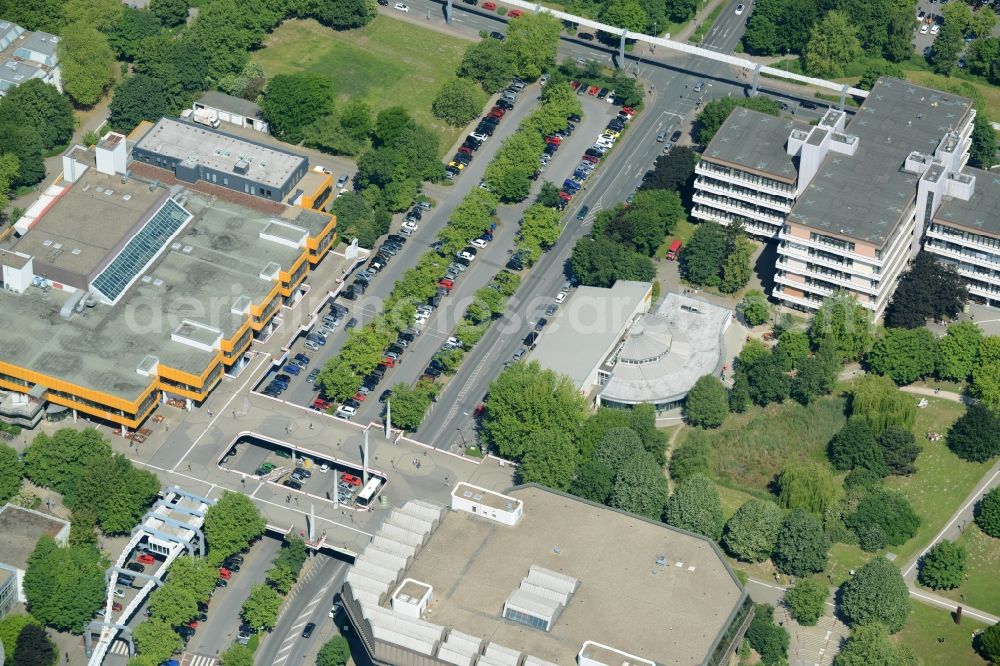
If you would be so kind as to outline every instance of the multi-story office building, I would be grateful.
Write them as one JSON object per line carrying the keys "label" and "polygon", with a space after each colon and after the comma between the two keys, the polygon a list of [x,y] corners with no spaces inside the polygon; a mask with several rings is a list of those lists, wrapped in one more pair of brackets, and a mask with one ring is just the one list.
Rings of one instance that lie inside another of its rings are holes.
{"label": "multi-story office building", "polygon": [[76,146],[63,157],[64,175],[14,227],[20,236],[10,250],[0,253],[2,277],[0,284],[0,416],[34,426],[44,405],[51,419],[56,412],[82,414],[126,428],[136,428],[162,401],[173,400],[191,405],[203,401],[227,372],[238,371],[246,362],[246,351],[256,337],[267,335],[281,306],[294,301],[306,276],[335,243],[336,220],[329,214],[242,195],[234,196],[240,203],[217,195],[231,193],[201,182],[191,185],[138,177],[128,162],[126,137],[112,132],[91,151]]}
{"label": "multi-story office building", "polygon": [[[976,181],[991,177],[966,167],[975,115],[970,99],[883,77],[848,124],[844,113],[831,108],[815,126],[803,126],[747,111],[734,112],[710,144],[697,171],[694,217],[728,223],[737,218],[751,234],[776,237],[779,243],[773,296],[789,307],[815,310],[825,297],[839,290],[846,291],[879,316],[884,312],[900,276],[926,236],[928,249],[959,263],[960,272],[969,279],[972,296],[996,299],[999,282],[996,261],[996,226],[984,212],[997,203],[992,188],[976,195]],[[953,246],[961,245],[961,251],[942,244],[945,234]]]}

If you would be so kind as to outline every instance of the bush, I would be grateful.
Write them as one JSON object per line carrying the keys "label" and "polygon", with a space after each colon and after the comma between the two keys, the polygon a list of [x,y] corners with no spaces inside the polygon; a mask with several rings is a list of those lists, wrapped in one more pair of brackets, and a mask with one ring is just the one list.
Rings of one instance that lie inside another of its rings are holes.
{"label": "bush", "polygon": [[779,491],[779,504],[787,509],[802,508],[817,515],[822,514],[826,507],[834,501],[837,491],[834,479],[828,468],[817,463],[795,463],[782,470],[777,479]]}
{"label": "bush", "polygon": [[977,504],[975,508],[975,523],[988,535],[995,538],[1000,538],[1000,487],[996,487],[987,493]]}
{"label": "bush", "polygon": [[799,581],[791,588],[787,590],[784,596],[784,602],[792,616],[800,624],[807,626],[815,626],[825,610],[826,601],[830,594],[829,588],[815,577]]}
{"label": "bush", "polygon": [[982,654],[993,663],[1000,663],[1000,624],[996,624],[989,627],[979,636],[978,647]]}
{"label": "bush", "polygon": [[878,443],[882,450],[882,456],[890,474],[899,475],[910,475],[916,471],[915,462],[921,450],[912,431],[895,426],[890,426],[878,437]]}
{"label": "bush", "polygon": [[961,585],[964,579],[966,567],[966,552],[964,548],[948,540],[943,540],[935,545],[922,557],[918,574],[918,579],[921,584],[932,589],[953,589]]}
{"label": "bush", "polygon": [[765,294],[760,290],[755,289],[747,292],[738,307],[738,310],[742,315],[747,324],[752,327],[760,325],[767,321],[770,313],[770,307]]}
{"label": "bush", "polygon": [[435,116],[455,127],[462,127],[478,115],[482,110],[486,100],[486,96],[476,83],[470,79],[464,78],[454,78],[445,82],[440,89],[432,102],[432,111]]}
{"label": "bush", "polygon": [[774,550],[776,542],[784,520],[784,513],[774,502],[754,498],[748,501],[741,506],[726,523],[721,542],[726,551],[738,559],[749,562],[760,562],[766,560]]}
{"label": "bush", "polygon": [[333,638],[323,645],[316,657],[316,666],[343,666],[347,663],[351,656],[350,647],[347,639],[339,635]]}
{"label": "bush", "polygon": [[857,537],[860,545],[865,551],[873,552],[889,546],[899,546],[915,535],[916,531],[920,524],[920,520],[905,497],[897,491],[881,488],[873,490],[860,501],[855,511],[845,519],[845,524]]}
{"label": "bush", "polygon": [[898,568],[884,557],[876,557],[861,567],[854,577],[843,584],[840,610],[851,626],[879,623],[885,626],[890,633],[896,633],[903,627],[910,613],[910,603],[908,589]]}

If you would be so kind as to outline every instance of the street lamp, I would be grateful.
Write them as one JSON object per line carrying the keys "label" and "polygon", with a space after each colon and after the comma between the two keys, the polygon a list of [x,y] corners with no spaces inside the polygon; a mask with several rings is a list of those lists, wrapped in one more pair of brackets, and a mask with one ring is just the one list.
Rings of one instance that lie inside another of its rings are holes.
{"label": "street lamp", "polygon": [[461,427],[457,427],[456,429],[459,433],[462,439],[463,444],[463,448],[468,448],[467,440],[466,439],[464,435],[464,433]]}

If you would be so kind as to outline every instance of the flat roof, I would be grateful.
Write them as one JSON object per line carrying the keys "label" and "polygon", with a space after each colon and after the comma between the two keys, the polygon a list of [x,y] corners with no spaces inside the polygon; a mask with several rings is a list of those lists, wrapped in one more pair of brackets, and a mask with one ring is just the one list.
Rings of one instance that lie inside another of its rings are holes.
{"label": "flat roof", "polygon": [[136,147],[157,154],[184,161],[189,161],[217,171],[235,173],[234,166],[242,160],[249,163],[247,173],[238,175],[252,181],[280,188],[307,159],[303,156],[193,123],[188,123],[177,119],[164,117],[137,142]]}
{"label": "flat roof", "polygon": [[[135,401],[151,380],[135,371],[148,355],[177,370],[198,374],[204,371],[214,354],[171,339],[171,335],[186,319],[217,329],[229,339],[243,323],[246,315],[231,312],[236,301],[246,298],[260,304],[275,285],[259,276],[266,265],[273,262],[287,270],[303,251],[258,236],[275,219],[264,213],[187,189],[180,194],[193,218],[143,276],[138,279],[114,307],[100,303],[64,320],[59,311],[71,294],[54,288],[46,292],[32,286],[22,295],[0,289],[0,305],[6,325],[0,327],[0,361],[30,369],[80,386]],[[85,229],[91,222],[90,215],[80,219]],[[310,233],[319,221],[309,216]],[[73,199],[59,201],[56,205],[68,205]],[[23,241],[38,232],[32,229]],[[167,193],[161,186],[156,196]],[[291,210],[293,220],[299,214]]]}
{"label": "flat roof", "polygon": [[155,188],[151,191],[148,183],[133,179],[122,185],[120,176],[100,173],[94,167],[89,169],[61,195],[35,222],[28,233],[17,241],[14,249],[36,258],[36,272],[44,275],[37,262],[41,262],[71,273],[86,277],[100,267],[131,230],[150,214],[150,210],[166,199],[168,192],[162,188]]}
{"label": "flat roof", "polygon": [[798,198],[788,216],[788,220],[823,232],[864,241],[880,246],[888,239],[902,217],[915,202],[919,176],[904,172],[903,165],[911,150],[932,155],[945,133],[956,130],[965,122],[972,107],[971,100],[952,93],[942,92],[897,79],[882,77],[844,130],[858,137],[859,145],[853,157],[830,151],[815,177]]}
{"label": "flat roof", "polygon": [[[405,575],[434,587],[433,614],[428,620],[553,663],[572,664],[585,641],[594,641],[661,664],[695,664],[703,662],[744,592],[710,540],[542,487],[520,486],[506,493],[524,502],[524,517],[516,527],[509,527],[463,512],[449,511]],[[581,583],[548,633],[500,618],[504,603],[534,565],[578,579]]]}
{"label": "flat roof", "polygon": [[797,167],[792,157],[788,155],[785,148],[789,135],[794,129],[809,130],[808,124],[785,118],[774,116],[742,107],[736,107],[714,136],[704,152],[704,156],[710,159],[738,165],[766,174],[788,183],[795,183],[797,179]]}
{"label": "flat roof", "polygon": [[934,221],[951,226],[960,226],[976,233],[992,236],[1000,236],[1000,176],[988,171],[967,167],[962,172],[976,178],[975,192],[968,201],[953,197],[945,196],[934,217]]}
{"label": "flat roof", "polygon": [[18,48],[22,48],[47,55],[54,55],[59,41],[59,37],[45,32],[37,31],[31,33],[19,44]]}
{"label": "flat roof", "polygon": [[619,280],[611,288],[589,287],[584,286],[576,289],[554,315],[549,319],[529,357],[545,367],[569,376],[578,389],[590,389],[585,385],[593,370],[600,365],[611,348],[631,322],[633,315],[650,293],[651,283]]}
{"label": "flat roof", "polygon": [[69,524],[68,522],[39,512],[30,510],[9,503],[0,508],[0,533],[3,537],[0,541],[0,563],[22,570],[26,569],[28,559],[35,548],[40,537],[47,534],[54,537]]}
{"label": "flat roof", "polygon": [[259,107],[255,102],[238,97],[233,96],[217,91],[208,91],[196,102],[209,108],[222,110],[251,118],[256,118],[260,116],[260,111]]}
{"label": "flat roof", "polygon": [[452,496],[462,498],[468,500],[503,511],[513,511],[518,503],[517,499],[476,486],[462,482],[459,482],[452,490]]}
{"label": "flat roof", "polygon": [[668,293],[656,312],[643,316],[630,330],[617,362],[610,370],[612,375],[601,392],[601,399],[624,403],[657,403],[682,399],[701,376],[708,374],[717,374],[723,364],[724,335],[733,311],[699,299],[675,293]]}
{"label": "flat roof", "polygon": [[0,58],[0,81],[6,81],[11,85],[6,87],[15,87],[26,81],[36,78],[40,78],[44,77],[44,72],[39,66],[25,61],[15,60],[11,58]]}

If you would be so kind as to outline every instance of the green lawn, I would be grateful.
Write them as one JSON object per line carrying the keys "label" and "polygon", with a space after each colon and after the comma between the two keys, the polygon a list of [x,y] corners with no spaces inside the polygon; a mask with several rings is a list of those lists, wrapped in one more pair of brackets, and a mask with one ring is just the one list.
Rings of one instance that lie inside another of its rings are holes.
{"label": "green lawn", "polygon": [[402,105],[409,109],[416,120],[435,131],[440,138],[440,154],[445,155],[462,130],[448,126],[431,115],[431,102],[441,84],[453,75],[469,42],[418,26],[379,15],[370,25],[358,30],[336,31],[322,26],[314,20],[288,20],[268,37],[263,48],[250,56],[263,67],[268,78],[277,74],[303,71],[319,73],[331,77],[340,102],[359,97],[368,102],[376,112],[389,106]]}
{"label": "green lawn", "polygon": [[941,399],[928,398],[929,404],[927,408],[917,410],[917,417],[914,428],[918,443],[923,449],[916,462],[917,473],[909,477],[892,477],[887,480],[887,485],[900,490],[911,503],[922,522],[916,536],[900,547],[890,549],[898,555],[897,561],[901,566],[914,556],[934,538],[950,517],[961,505],[988,468],[989,464],[970,463],[961,460],[947,448],[943,439],[933,443],[926,439],[926,433],[930,431],[945,434],[948,428],[964,411],[964,405]]}
{"label": "green lawn", "polygon": [[997,572],[1000,568],[1000,540],[988,536],[971,523],[965,530],[958,543],[965,547],[968,553],[967,568],[967,580],[962,586],[954,590],[941,590],[937,592],[952,599],[959,603],[966,603],[971,606],[995,614],[1000,614],[1000,580],[997,576]]}
{"label": "green lawn", "polygon": [[895,636],[897,641],[908,646],[927,665],[946,664],[950,666],[985,666],[986,662],[972,649],[972,632],[986,628],[984,624],[963,617],[962,625],[955,625],[950,612],[913,601],[910,618],[900,633]]}

